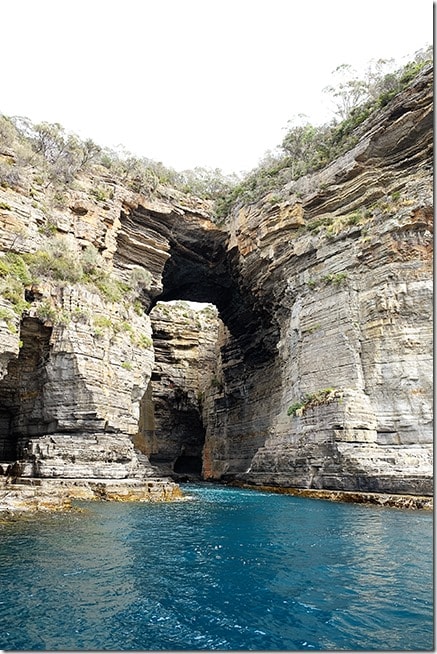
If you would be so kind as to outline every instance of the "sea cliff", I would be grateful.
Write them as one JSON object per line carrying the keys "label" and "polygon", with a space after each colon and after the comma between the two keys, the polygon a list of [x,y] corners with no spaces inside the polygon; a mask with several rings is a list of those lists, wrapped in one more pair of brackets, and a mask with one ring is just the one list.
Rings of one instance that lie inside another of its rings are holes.
{"label": "sea cliff", "polygon": [[[137,193],[101,167],[79,173],[60,201],[51,200],[31,160],[21,181],[0,186],[0,439],[1,503],[7,507],[8,497],[46,492],[67,502],[73,497],[155,500],[177,498],[181,493],[175,481],[183,475],[254,486],[432,496],[432,163],[433,124],[432,67],[427,67],[409,86],[357,129],[355,146],[325,167],[251,203],[236,205],[220,225],[213,217],[211,203],[160,185],[151,194]],[[200,313],[186,307],[161,304],[172,299],[214,303],[218,313]],[[0,152],[0,164],[12,170],[19,165],[20,153],[11,144]]]}

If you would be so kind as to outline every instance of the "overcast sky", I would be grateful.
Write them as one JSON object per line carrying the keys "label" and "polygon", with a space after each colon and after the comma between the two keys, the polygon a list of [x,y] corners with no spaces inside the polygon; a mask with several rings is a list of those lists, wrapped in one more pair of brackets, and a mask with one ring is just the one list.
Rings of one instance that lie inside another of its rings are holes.
{"label": "overcast sky", "polygon": [[35,121],[60,122],[67,130],[110,147],[121,144],[136,155],[152,158],[178,170],[202,166],[237,173],[253,169],[266,151],[280,144],[289,118],[304,112],[314,124],[326,121],[332,108],[322,89],[333,81],[331,72],[344,62],[361,68],[372,59],[393,57],[405,64],[404,57],[433,42],[433,0],[368,0],[364,2],[329,0],[69,0],[1,0],[1,25],[0,46],[1,74],[0,111],[7,115],[24,115]]}

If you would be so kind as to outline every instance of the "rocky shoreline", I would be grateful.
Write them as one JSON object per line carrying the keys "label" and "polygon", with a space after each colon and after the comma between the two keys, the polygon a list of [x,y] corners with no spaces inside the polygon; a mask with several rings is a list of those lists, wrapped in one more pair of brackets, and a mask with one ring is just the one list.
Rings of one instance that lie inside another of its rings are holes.
{"label": "rocky shoreline", "polygon": [[169,479],[155,478],[144,481],[136,479],[104,480],[100,479],[20,479],[19,483],[0,479],[0,517],[13,516],[40,511],[45,512],[53,512],[71,510],[73,500],[89,500],[127,502],[131,501],[144,502],[160,502],[175,501],[183,499],[183,494],[179,486]]}
{"label": "rocky shoreline", "polygon": [[433,496],[417,496],[405,494],[396,494],[354,491],[330,490],[326,489],[300,488],[269,486],[257,486],[236,482],[231,482],[233,486],[246,489],[271,492],[279,494],[291,495],[331,501],[352,503],[369,504],[387,507],[403,509],[433,510]]}
{"label": "rocky shoreline", "polygon": [[[134,479],[112,481],[93,479],[84,480],[23,479],[18,482],[0,481],[0,520],[14,519],[38,512],[53,512],[74,510],[73,500],[129,502],[163,502],[182,501],[186,499],[183,489],[169,479],[150,479],[144,482]],[[331,501],[374,505],[391,508],[433,511],[433,496],[428,496],[352,491],[285,487],[247,484],[235,480],[222,485],[240,488]]]}

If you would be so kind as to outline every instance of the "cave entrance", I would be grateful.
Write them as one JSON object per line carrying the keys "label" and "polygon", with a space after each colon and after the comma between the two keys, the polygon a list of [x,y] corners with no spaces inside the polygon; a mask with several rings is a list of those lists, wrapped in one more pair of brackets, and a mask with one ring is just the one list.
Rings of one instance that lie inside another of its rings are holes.
{"label": "cave entrance", "polygon": [[[264,273],[246,241],[242,239],[242,250],[229,230],[210,220],[204,206],[191,202],[161,214],[161,209],[139,205],[125,211],[129,223],[129,237],[125,231],[123,266],[138,249],[132,247],[134,233],[139,243],[146,243],[144,266],[153,263],[155,277],[164,255],[165,263],[158,283],[150,288],[145,306],[151,320],[155,355],[155,367],[152,375],[153,399],[155,418],[154,443],[150,437],[150,461],[175,474],[175,469],[187,463],[182,457],[203,457],[202,474],[206,477],[217,476],[231,467],[246,470],[259,447],[264,444],[268,430],[268,417],[251,418],[251,404],[256,403],[257,389],[269,388],[263,379],[264,371],[272,371],[279,352],[280,331],[277,307],[282,290],[276,289],[273,277],[269,285],[264,285]],[[216,308],[216,322],[222,331],[211,347],[204,348],[199,337],[201,330],[194,324],[185,326],[183,316],[176,320],[170,317],[170,301],[191,303],[212,303]],[[153,250],[153,261],[148,260],[151,233],[157,234],[158,251]],[[241,431],[244,445],[233,435]]]}
{"label": "cave entrance", "polygon": [[5,408],[0,408],[0,462],[9,462],[14,461],[18,458],[17,445],[17,441],[13,434],[12,427],[14,415],[12,411]]}
{"label": "cave entrance", "polygon": [[174,465],[173,469],[175,473],[201,475],[202,471],[203,462],[201,456],[194,456],[180,455]]}
{"label": "cave entrance", "polygon": [[25,457],[25,448],[29,438],[42,435],[54,430],[54,423],[47,418],[44,401],[44,386],[47,380],[46,366],[49,358],[50,340],[52,328],[44,326],[38,319],[26,317],[22,321],[20,327],[20,336],[22,344],[18,357],[9,361],[7,374],[0,382],[0,462],[9,464]]}

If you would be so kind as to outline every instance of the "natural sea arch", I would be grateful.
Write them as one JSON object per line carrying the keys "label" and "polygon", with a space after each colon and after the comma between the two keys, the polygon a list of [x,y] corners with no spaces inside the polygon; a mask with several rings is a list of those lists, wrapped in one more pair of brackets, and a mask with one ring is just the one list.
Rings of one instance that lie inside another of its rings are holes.
{"label": "natural sea arch", "polygon": [[[222,416],[226,410],[235,411],[240,404],[242,413],[249,411],[250,397],[240,397],[236,387],[245,380],[245,393],[249,396],[253,383],[246,381],[252,378],[254,373],[271,364],[277,357],[277,346],[279,330],[270,308],[264,305],[241,275],[239,267],[240,262],[237,248],[229,248],[229,235],[208,221],[200,225],[185,223],[183,217],[171,224],[170,233],[161,223],[159,229],[168,240],[169,246],[168,256],[162,271],[162,289],[151,301],[149,312],[153,324],[154,309],[159,303],[182,300],[190,302],[213,304],[217,309],[219,318],[228,330],[228,339],[222,351],[222,357],[227,363],[227,369],[223,373],[231,391],[219,400],[218,410]],[[157,389],[159,385],[156,370],[159,366],[161,335],[155,332],[154,338],[156,367],[151,379],[151,393],[142,414],[154,412],[154,430],[148,441],[153,446],[148,453],[152,463],[178,474],[197,475],[205,466],[203,446],[206,426],[197,406],[181,397],[182,405],[174,396],[174,390],[170,389],[166,399]],[[242,466],[246,468],[257,447],[265,440],[265,434],[260,441],[258,437],[250,447]],[[176,446],[169,452],[168,443],[177,440],[178,431],[180,447],[176,457]],[[228,365],[232,359],[236,363]]]}

